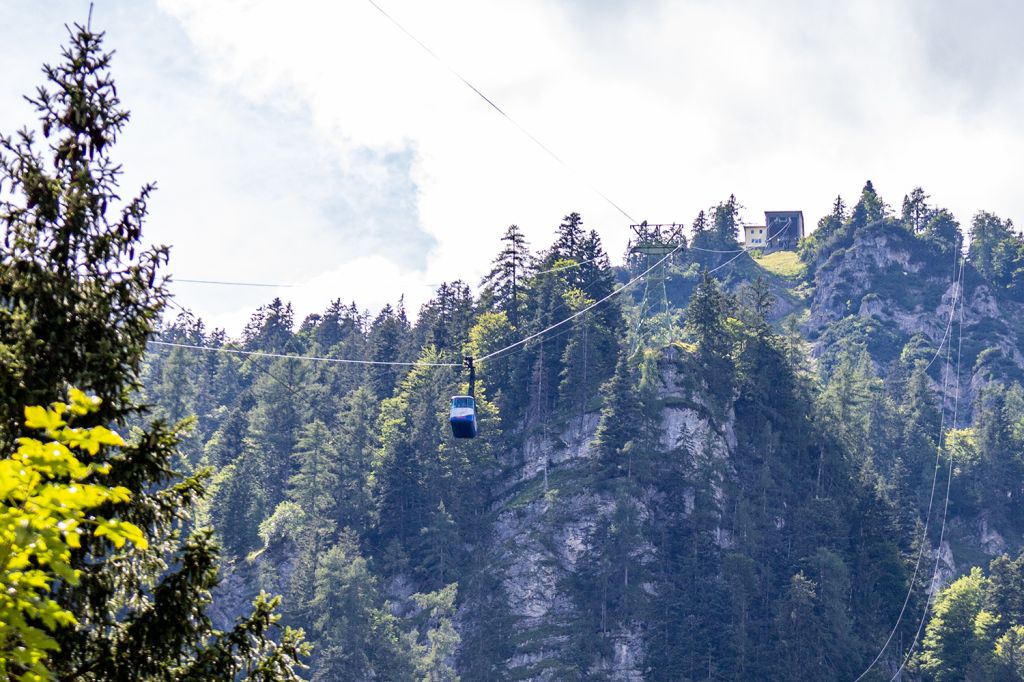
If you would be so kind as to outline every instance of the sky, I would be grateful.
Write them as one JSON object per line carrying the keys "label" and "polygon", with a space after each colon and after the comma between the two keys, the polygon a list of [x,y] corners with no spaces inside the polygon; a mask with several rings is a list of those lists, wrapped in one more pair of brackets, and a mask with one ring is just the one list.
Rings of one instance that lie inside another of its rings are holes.
{"label": "sky", "polygon": [[[764,210],[801,210],[812,227],[838,194],[853,204],[867,178],[896,211],[908,191],[921,185],[936,204],[951,209],[964,226],[982,209],[1024,225],[1024,125],[1024,45],[1015,33],[1024,22],[1024,4],[1009,0],[858,2],[659,0],[374,1],[439,57],[431,56],[367,0],[336,2],[253,0],[95,0],[92,27],[106,32],[120,98],[133,115],[114,153],[124,165],[124,197],[148,180],[157,182],[144,239],[173,246],[168,273],[177,278],[287,285],[272,288],[172,283],[175,302],[236,336],[256,307],[278,296],[293,303],[298,322],[338,298],[374,312],[403,296],[412,315],[441,282],[461,279],[477,286],[510,223],[520,225],[535,249],[547,248],[562,217],[576,210],[599,233],[614,262],[621,262],[632,221],[601,197],[605,195],[635,221],[682,222],[735,193],[747,222],[761,223]],[[22,97],[41,83],[40,64],[58,61],[66,24],[87,19],[86,0],[5,0],[0,7],[0,130],[7,134],[35,121]],[[470,82],[563,161],[557,162],[459,80],[454,71]]]}

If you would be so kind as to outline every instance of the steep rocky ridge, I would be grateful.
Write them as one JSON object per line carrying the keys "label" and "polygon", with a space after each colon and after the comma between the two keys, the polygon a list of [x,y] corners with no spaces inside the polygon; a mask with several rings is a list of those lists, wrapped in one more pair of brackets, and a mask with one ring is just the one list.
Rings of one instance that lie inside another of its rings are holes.
{"label": "steep rocky ridge", "polygon": [[[960,285],[955,281],[953,253],[923,243],[900,227],[877,222],[854,232],[850,237],[820,257],[813,273],[813,293],[805,326],[817,358],[825,358],[839,350],[838,342],[864,341],[879,367],[887,369],[897,360],[904,345],[916,335],[927,347],[934,352],[948,332],[959,333],[956,325],[950,330],[951,310]],[[968,262],[963,275],[964,292],[960,398],[963,417],[967,418],[979,385],[992,378],[1020,380],[1024,375],[1024,305],[996,295]],[[936,362],[930,373],[938,389],[942,363]]]}
{"label": "steep rocky ridge", "polygon": [[[509,458],[508,477],[501,482],[495,509],[494,534],[486,547],[479,548],[500,573],[510,609],[515,621],[515,654],[504,663],[511,679],[550,680],[575,679],[582,673],[570,663],[576,658],[570,633],[582,617],[566,585],[578,570],[581,558],[592,549],[593,534],[599,522],[611,517],[616,505],[615,493],[593,485],[598,469],[593,442],[598,419],[593,413],[549,435],[528,437],[520,448],[504,456]],[[731,415],[722,425],[714,425],[699,397],[690,394],[675,362],[665,360],[659,385],[661,445],[665,452],[675,451],[680,443],[701,442],[709,455],[727,467],[736,440]],[[644,634],[639,624],[614,631],[610,657],[591,660],[588,673],[612,680],[644,680],[645,650]],[[683,517],[693,511],[693,493],[680,500],[666,500],[653,485],[642,491],[636,501],[641,515],[648,519],[659,505],[674,506]],[[643,562],[657,561],[656,549],[646,542],[635,550]],[[716,535],[724,546],[728,544],[729,531],[720,527]],[[653,595],[657,589],[648,583],[644,588]]]}
{"label": "steep rocky ridge", "polygon": [[[954,278],[954,253],[923,242],[898,225],[877,222],[853,232],[814,262],[813,291],[804,330],[813,342],[813,353],[825,373],[843,347],[864,342],[883,377],[891,374],[898,363],[914,359],[905,357],[908,342],[916,348],[917,358],[934,359],[928,371],[936,394],[941,395],[944,381],[947,415],[957,414],[956,428],[969,425],[978,393],[991,381],[1018,382],[1024,379],[1024,305],[999,294],[967,262],[963,274],[962,340],[960,310],[952,311],[961,286]],[[1014,553],[1020,549],[1021,528],[998,527],[983,513],[961,514],[955,505],[947,522],[947,539],[938,551],[938,575],[932,589],[946,583],[967,567],[980,564],[1007,551]],[[952,336],[949,374],[944,376],[946,353],[935,354],[948,335]],[[955,383],[957,355],[960,363],[959,384]]]}

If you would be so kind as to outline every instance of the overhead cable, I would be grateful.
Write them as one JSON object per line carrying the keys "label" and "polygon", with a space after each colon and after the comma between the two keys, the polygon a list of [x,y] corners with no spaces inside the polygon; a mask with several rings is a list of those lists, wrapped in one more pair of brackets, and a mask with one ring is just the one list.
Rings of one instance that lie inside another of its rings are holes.
{"label": "overhead cable", "polygon": [[659,261],[639,275],[607,295],[576,312],[572,315],[533,334],[527,336],[522,339],[490,353],[482,357],[476,359],[477,365],[506,351],[526,343],[580,316],[599,305],[607,301],[633,285],[660,265],[682,248],[681,244],[663,257]]}
{"label": "overhead cable", "polygon": [[[163,347],[172,347],[234,354],[246,356],[280,358],[343,364],[399,366],[410,366],[461,367],[460,363],[448,363],[381,361],[354,359],[348,359],[248,351],[223,347],[212,347],[193,344],[186,344],[152,340],[147,343]],[[522,339],[477,359],[478,364],[539,337],[565,324],[607,301],[647,276],[651,272],[684,247],[680,244],[674,249],[642,273],[617,289],[566,318]],[[711,274],[725,267],[748,251],[741,250],[732,258],[707,272]]]}
{"label": "overhead cable", "polygon": [[292,284],[262,283],[212,280],[172,278],[171,283],[209,284],[214,285],[239,286],[277,288],[292,288],[296,286]]}
{"label": "overhead cable", "polygon": [[147,343],[157,346],[190,349],[233,354],[245,356],[276,358],[344,364],[396,366],[422,366],[445,367],[461,367],[461,363],[408,362],[348,359],[288,354],[271,353],[259,351],[251,351],[222,347],[216,347],[151,340]]}
{"label": "overhead cable", "polygon": [[[943,451],[943,435],[945,428],[945,408],[941,405],[936,451],[935,464],[924,526],[913,573],[909,584],[907,593],[896,621],[882,646],[872,661],[854,682],[859,682],[879,661],[897,632],[908,607],[919,573],[925,547],[929,545],[927,535],[933,508],[941,455]],[[963,303],[963,286],[965,263],[954,252],[953,272],[951,278],[954,289],[947,329],[931,362],[941,353],[943,345],[946,345],[946,358],[942,376],[942,399],[945,400],[948,383],[951,351],[951,344],[946,342],[956,310],[958,298],[962,309]],[[958,364],[956,370],[957,395],[959,391],[960,369]],[[956,268],[958,260],[960,260],[960,270],[958,276]],[[946,511],[944,508],[943,523],[944,528]]]}
{"label": "overhead cable", "polygon": [[452,74],[540,148],[567,170],[578,177],[594,192],[617,211],[632,222],[638,222],[634,218],[594,185],[585,179],[583,175],[567,163],[553,151],[514,119],[486,95],[446,62],[429,47],[408,30],[373,0],[366,0],[386,18]]}
{"label": "overhead cable", "polygon": [[603,253],[602,255],[591,259],[571,263],[545,270],[532,273],[532,276],[536,276],[556,272],[563,270],[582,266],[583,265],[593,263],[607,256]]}
{"label": "overhead cable", "polygon": [[[940,561],[942,556],[941,547],[944,540],[953,471],[953,458],[947,447],[945,449],[948,464],[947,483],[941,526],[936,551],[935,561],[930,584],[934,586],[938,574]],[[960,301],[960,317],[958,327],[958,348],[956,364],[956,382],[953,411],[952,428],[956,430],[958,419],[958,409],[960,393],[960,373],[961,367],[964,306],[964,298],[961,294]],[[892,682],[901,676],[903,669],[909,662],[920,639],[932,601],[937,595],[937,589],[926,598],[925,606],[911,645],[901,664],[889,681]],[[962,285],[962,272],[961,274],[961,289]]]}

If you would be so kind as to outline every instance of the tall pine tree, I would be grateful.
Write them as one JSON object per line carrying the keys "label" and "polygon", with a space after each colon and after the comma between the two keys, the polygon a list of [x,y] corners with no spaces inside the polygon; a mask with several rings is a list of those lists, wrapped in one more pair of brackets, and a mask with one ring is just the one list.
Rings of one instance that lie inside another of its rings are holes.
{"label": "tall pine tree", "polygon": [[[153,185],[146,185],[135,198],[120,204],[118,182],[121,170],[111,157],[112,147],[129,117],[121,107],[110,71],[111,54],[103,51],[103,35],[75,24],[60,64],[43,67],[47,82],[30,100],[39,114],[45,149],[38,148],[36,135],[26,130],[12,137],[0,137],[0,182],[4,195],[0,213],[4,234],[0,273],[0,387],[0,443],[7,451],[21,432],[21,405],[47,403],[71,384],[104,398],[92,424],[114,425],[126,433],[130,420],[139,425],[138,380],[146,342],[168,297],[159,279],[159,268],[167,259],[167,248],[143,248],[142,229]],[[60,650],[53,655],[51,668],[59,679],[115,680],[228,679],[250,676],[262,679],[297,679],[293,670],[300,648],[296,635],[286,631],[280,645],[272,643],[273,602],[261,597],[254,611],[228,633],[217,632],[204,612],[217,579],[217,551],[207,530],[180,535],[204,487],[202,478],[178,479],[171,468],[179,438],[177,429],[159,420],[144,424],[119,456],[111,459],[106,484],[130,490],[131,501],[110,510],[109,514],[147,529],[149,550],[118,551],[108,539],[84,535],[70,562],[82,575],[78,583],[56,585],[56,598],[77,617],[78,626],[57,631]]]}

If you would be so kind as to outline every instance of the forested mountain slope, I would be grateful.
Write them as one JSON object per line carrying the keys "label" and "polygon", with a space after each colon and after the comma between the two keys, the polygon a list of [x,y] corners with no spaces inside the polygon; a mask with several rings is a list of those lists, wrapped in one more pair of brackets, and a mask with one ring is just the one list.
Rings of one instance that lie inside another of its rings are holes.
{"label": "forested mountain slope", "polygon": [[[689,245],[670,258],[661,296],[640,284],[589,309],[651,264],[635,257],[614,269],[578,214],[566,215],[551,246],[532,254],[517,227],[511,226],[478,296],[464,282],[445,283],[412,323],[400,303],[372,315],[340,302],[296,325],[289,306],[276,300],[258,310],[238,340],[183,314],[163,330],[147,355],[144,393],[163,417],[197,417],[180,465],[187,470],[213,466],[216,485],[200,520],[213,525],[233,562],[216,603],[224,620],[260,586],[282,593],[288,623],[303,626],[316,647],[310,679],[739,679],[855,679],[881,653],[864,679],[889,679],[911,651],[908,674],[928,679],[969,669],[977,679],[1012,679],[1024,564],[1006,559],[939,594],[938,586],[1021,546],[1024,424],[1017,268],[1024,247],[1007,222],[979,213],[966,266],[957,223],[915,190],[894,217],[868,184],[851,212],[840,201],[802,246],[803,272],[777,276],[736,250],[739,206],[733,197],[697,217]],[[480,363],[477,391],[481,414],[480,438],[452,440],[446,421],[447,398],[465,390],[462,355],[481,358],[576,314],[569,322]],[[991,618],[979,632],[943,617],[960,603]],[[344,364],[265,356],[260,353],[419,363],[412,366]],[[938,601],[918,637],[926,600],[934,592]]]}

